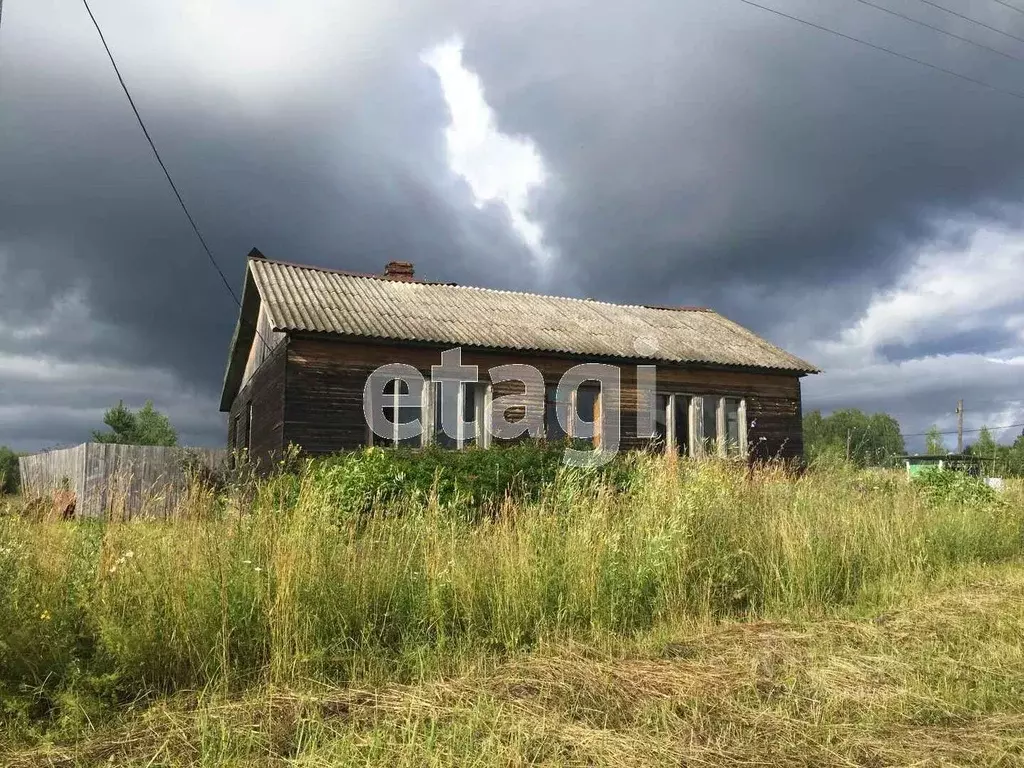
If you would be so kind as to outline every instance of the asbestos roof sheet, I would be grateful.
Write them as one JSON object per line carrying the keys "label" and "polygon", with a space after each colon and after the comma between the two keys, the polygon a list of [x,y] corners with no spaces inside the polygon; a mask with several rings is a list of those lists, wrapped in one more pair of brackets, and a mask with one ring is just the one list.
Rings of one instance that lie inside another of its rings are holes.
{"label": "asbestos roof sheet", "polygon": [[290,332],[315,332],[367,338],[591,356],[774,369],[800,373],[817,373],[817,369],[713,311],[700,308],[668,308],[614,304],[596,301],[419,281],[404,281],[252,258],[249,262],[250,272],[275,330]]}

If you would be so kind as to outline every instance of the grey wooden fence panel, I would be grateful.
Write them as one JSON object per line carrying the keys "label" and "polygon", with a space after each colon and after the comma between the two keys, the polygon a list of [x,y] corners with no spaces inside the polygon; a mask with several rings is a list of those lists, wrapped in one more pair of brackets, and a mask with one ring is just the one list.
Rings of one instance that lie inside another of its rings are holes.
{"label": "grey wooden fence panel", "polygon": [[72,448],[59,450],[19,458],[19,469],[21,474],[23,493],[30,496],[43,496],[65,487],[75,492],[77,498],[83,498],[85,491],[83,470],[85,465],[86,445],[82,445]]}
{"label": "grey wooden fence panel", "polygon": [[225,450],[100,444],[84,444],[76,447],[21,458],[19,462],[26,495],[45,496],[66,485],[76,493],[76,516],[95,518],[115,517],[121,519],[142,516],[165,517],[171,514],[188,488],[184,468],[185,462],[190,461],[214,470],[224,466],[229,454]]}

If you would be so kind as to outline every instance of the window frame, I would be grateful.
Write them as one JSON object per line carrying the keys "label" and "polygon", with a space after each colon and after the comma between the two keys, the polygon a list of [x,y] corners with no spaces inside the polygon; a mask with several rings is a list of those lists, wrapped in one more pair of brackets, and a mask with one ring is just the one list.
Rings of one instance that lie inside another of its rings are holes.
{"label": "window frame", "polygon": [[[474,436],[463,434],[457,436],[454,446],[441,446],[451,450],[462,450],[474,444],[484,447],[491,447],[491,431],[488,427],[493,399],[493,391],[490,382],[480,381],[476,382],[462,382],[457,394],[458,412],[463,419],[465,415],[465,392],[470,387],[474,387]],[[439,398],[435,393],[440,392],[440,382],[427,380],[422,390],[421,402],[418,407],[422,430],[417,447],[421,448],[436,445],[437,409]],[[390,438],[382,438],[374,434],[368,425],[368,445],[386,448],[411,447],[410,445],[403,446],[397,439],[398,420],[394,424],[394,432]],[[391,404],[383,403],[382,408],[390,408],[396,416],[399,412],[398,401],[399,387],[395,387],[395,399]]]}
{"label": "window frame", "polygon": [[[746,410],[746,398],[741,396],[727,395],[722,397],[720,405],[722,426],[721,430],[724,437],[722,441],[722,456],[734,456],[740,458],[746,458],[748,453]],[[737,424],[736,447],[735,453],[731,453],[728,432],[728,417],[727,404],[730,400],[737,402],[736,418]]]}
{"label": "window frame", "polygon": [[[747,401],[746,396],[734,394],[718,395],[688,391],[663,391],[655,393],[655,403],[658,397],[666,397],[664,419],[666,435],[664,451],[692,458],[715,455],[724,457],[731,456],[746,458],[748,454],[746,413]],[[675,400],[679,397],[688,398],[686,413],[688,439],[685,452],[678,451],[677,409]],[[738,439],[736,453],[729,453],[726,400],[737,401]],[[714,401],[715,415],[715,434],[709,443],[705,434],[704,403],[709,400]]]}
{"label": "window frame", "polygon": [[[666,453],[690,457],[694,457],[694,402],[700,396],[688,391],[660,391],[655,394],[655,402],[657,408],[657,397],[662,396],[666,398],[664,419],[666,435],[664,449]],[[685,452],[680,452],[678,448],[677,411],[676,402],[679,397],[687,398],[686,417],[688,438]]]}
{"label": "window frame", "polygon": [[[484,448],[491,447],[491,431],[489,424],[493,399],[492,385],[488,382],[479,381],[475,382],[461,382],[457,392],[457,412],[459,416],[459,433],[451,450],[463,450],[474,445]],[[431,381],[424,389],[426,404],[424,412],[429,414],[429,418],[424,427],[422,443],[423,447],[436,444],[437,426],[436,420],[438,404],[440,400],[441,383]],[[473,406],[474,435],[470,436],[462,431],[463,421],[466,417],[466,393],[470,390],[474,391]]]}
{"label": "window frame", "polygon": [[[399,425],[406,422],[400,422],[401,409],[398,398],[402,395],[409,395],[408,391],[402,393],[400,385],[395,384],[391,393],[383,392],[384,401],[381,405],[381,409],[386,412],[390,410],[393,424],[391,437],[382,437],[375,434],[368,423],[367,428],[367,446],[395,449],[403,447],[414,447],[409,444],[403,444],[398,438]],[[426,392],[430,387],[424,387],[420,406],[406,406],[406,409],[419,408],[419,417],[422,424],[424,420],[425,402],[427,398]],[[387,380],[390,382],[405,382],[400,376]],[[386,400],[390,395],[392,399],[390,403]],[[419,444],[422,445],[422,436]]]}
{"label": "window frame", "polygon": [[[601,440],[601,424],[604,408],[603,400],[604,396],[604,387],[598,379],[587,379],[571,391],[568,403],[562,404],[558,403],[557,396],[558,384],[545,382],[544,410],[543,423],[543,439],[549,440],[548,430],[549,404],[554,408],[556,422],[564,435],[558,439],[568,440],[583,439],[589,439],[599,448]],[[580,389],[595,390],[593,421],[594,425],[594,434],[592,438],[579,438],[574,434],[575,416],[582,420],[578,410],[579,400],[578,396]],[[558,420],[558,410],[560,405],[564,408],[568,416],[568,429],[564,428]],[[551,390],[556,394],[549,399],[548,394]]]}

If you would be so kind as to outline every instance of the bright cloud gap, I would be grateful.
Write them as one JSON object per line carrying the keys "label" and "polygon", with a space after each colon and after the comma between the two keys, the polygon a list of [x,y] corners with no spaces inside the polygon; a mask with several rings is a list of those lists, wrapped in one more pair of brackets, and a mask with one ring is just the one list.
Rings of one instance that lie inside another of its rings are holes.
{"label": "bright cloud gap", "polygon": [[438,75],[451,118],[446,134],[449,167],[465,180],[472,192],[478,209],[489,203],[501,203],[507,210],[514,230],[534,256],[538,267],[544,268],[554,255],[544,241],[544,230],[529,215],[531,193],[543,186],[549,177],[543,159],[533,142],[525,138],[507,135],[498,130],[493,110],[486,101],[480,78],[463,65],[463,42],[456,37],[422,53],[421,60]]}

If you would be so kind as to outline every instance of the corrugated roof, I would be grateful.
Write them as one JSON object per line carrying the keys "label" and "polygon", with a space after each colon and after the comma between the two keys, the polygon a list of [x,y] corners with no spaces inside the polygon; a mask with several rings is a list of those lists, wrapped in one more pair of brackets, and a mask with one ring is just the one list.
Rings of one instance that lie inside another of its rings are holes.
{"label": "corrugated roof", "polygon": [[249,269],[275,330],[331,333],[349,336],[591,356],[773,369],[814,374],[818,369],[711,310],[695,308],[669,308],[612,304],[593,300],[558,297],[449,284],[395,280],[254,258],[249,260]]}

